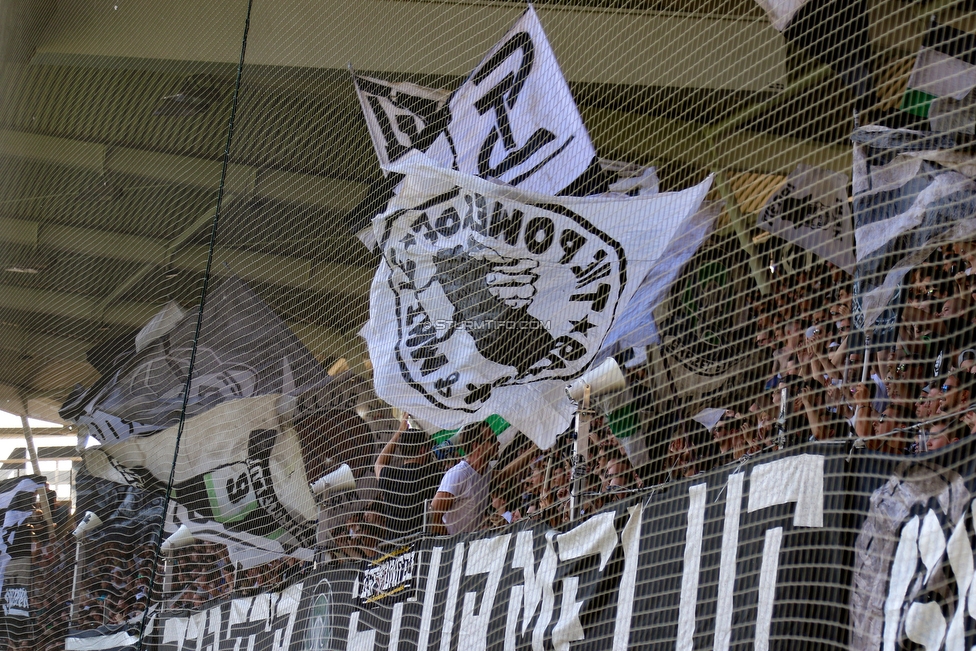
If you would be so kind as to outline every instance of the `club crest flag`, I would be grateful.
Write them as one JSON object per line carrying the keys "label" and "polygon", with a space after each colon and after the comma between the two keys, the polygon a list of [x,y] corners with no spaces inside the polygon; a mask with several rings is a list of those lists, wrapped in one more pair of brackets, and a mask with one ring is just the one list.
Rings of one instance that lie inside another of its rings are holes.
{"label": "club crest flag", "polygon": [[497,413],[545,449],[568,426],[573,409],[562,387],[587,368],[614,322],[678,229],[696,212],[710,185],[710,179],[684,192],[634,197],[554,197],[533,193],[442,168],[423,154],[415,153],[390,169],[405,176],[403,187],[388,209],[374,221],[374,232],[383,256],[371,290],[369,323],[365,329],[377,395],[391,404],[437,426],[449,430]]}
{"label": "club crest flag", "polygon": [[851,212],[846,188],[848,179],[844,174],[800,164],[790,175],[782,186],[767,200],[758,217],[758,227],[832,262],[849,273],[854,272],[853,239],[851,223]]}

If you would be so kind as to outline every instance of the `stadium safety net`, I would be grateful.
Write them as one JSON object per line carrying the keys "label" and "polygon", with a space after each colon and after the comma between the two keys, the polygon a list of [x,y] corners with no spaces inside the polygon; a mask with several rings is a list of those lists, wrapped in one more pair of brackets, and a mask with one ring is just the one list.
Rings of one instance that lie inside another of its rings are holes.
{"label": "stadium safety net", "polygon": [[517,650],[736,649],[969,650],[976,642],[976,11],[964,0],[542,0],[534,4],[490,0],[0,0],[0,417],[0,589],[0,650]]}

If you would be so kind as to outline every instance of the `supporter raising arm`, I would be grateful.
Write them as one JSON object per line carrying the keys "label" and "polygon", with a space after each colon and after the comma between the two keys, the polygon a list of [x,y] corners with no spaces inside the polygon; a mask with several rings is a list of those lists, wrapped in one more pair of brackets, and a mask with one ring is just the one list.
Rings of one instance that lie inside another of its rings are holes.
{"label": "supporter raising arm", "polygon": [[499,445],[494,431],[484,422],[466,425],[459,434],[460,446],[465,450],[465,458],[460,461],[445,474],[431,504],[428,516],[429,530],[435,535],[447,535],[476,530],[479,526],[489,503],[489,489],[494,474],[499,482],[505,482],[532,460],[540,452],[534,445],[528,450],[497,473],[489,465],[499,454]]}
{"label": "supporter raising arm", "polygon": [[[408,429],[408,415],[404,412],[398,429],[380,453],[374,465],[383,511],[393,539],[419,532],[423,529],[425,502],[433,497],[440,480],[440,474],[430,455],[430,436],[422,430]],[[400,455],[399,463],[393,464],[395,450]]]}
{"label": "supporter raising arm", "polygon": [[407,429],[409,415],[404,411],[401,416],[398,428],[394,433],[378,455],[374,465],[374,472],[378,480],[381,479],[382,470],[390,464],[397,445],[403,433]]}

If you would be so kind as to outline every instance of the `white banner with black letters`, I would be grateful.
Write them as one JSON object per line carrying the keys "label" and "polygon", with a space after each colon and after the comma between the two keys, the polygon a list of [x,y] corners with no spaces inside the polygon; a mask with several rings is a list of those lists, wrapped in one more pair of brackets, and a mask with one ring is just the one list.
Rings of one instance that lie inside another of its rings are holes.
{"label": "white banner with black letters", "polygon": [[813,444],[761,456],[666,485],[560,530],[528,520],[492,531],[421,540],[408,552],[382,567],[391,574],[380,579],[388,596],[379,600],[363,600],[370,567],[340,563],[321,564],[289,589],[233,600],[191,612],[169,612],[149,623],[150,647],[176,651],[211,648],[318,650],[554,651],[740,649],[862,651],[917,648],[952,651],[976,646],[974,570],[976,442],[966,441],[921,459],[862,452],[850,455],[845,441]]}
{"label": "white banner with black letters", "polygon": [[587,368],[615,319],[625,307],[676,231],[694,214],[708,190],[711,179],[683,192],[634,197],[554,197],[536,194],[442,168],[418,151],[390,169],[406,175],[403,187],[386,212],[373,222],[383,257],[370,292],[370,322],[364,330],[373,366],[376,394],[389,403],[440,428],[452,429],[497,413],[546,449],[568,425],[573,409],[563,390],[564,384]]}

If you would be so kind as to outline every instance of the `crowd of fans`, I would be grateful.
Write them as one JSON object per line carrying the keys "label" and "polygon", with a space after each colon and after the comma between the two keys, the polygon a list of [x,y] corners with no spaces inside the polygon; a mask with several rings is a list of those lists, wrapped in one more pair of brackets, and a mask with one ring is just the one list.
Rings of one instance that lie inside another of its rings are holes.
{"label": "crowd of fans", "polygon": [[[500,527],[520,521],[544,522],[557,528],[570,522],[573,447],[572,432],[565,433],[550,450],[542,451],[521,435],[500,452],[497,434],[484,422],[467,426],[450,442],[434,447],[426,434],[408,428],[409,417],[404,413],[399,428],[377,457],[375,471],[380,484],[376,499],[352,514],[333,532],[334,554],[347,559],[375,559],[421,533],[440,535]],[[579,514],[587,515],[643,488],[644,482],[631,462],[627,452],[601,416],[591,422],[589,438],[590,462],[581,464]]]}
{"label": "crowd of fans", "polygon": [[[973,406],[976,380],[976,243],[955,243],[939,247],[907,276],[893,310],[897,317],[894,324],[858,331],[854,324],[853,277],[828,261],[774,276],[767,297],[755,292],[747,301],[757,364],[736,393],[723,404],[699,405],[700,413],[684,411],[667,426],[652,427],[652,416],[639,418],[648,449],[662,450],[659,458],[635,467],[628,452],[600,416],[592,422],[588,463],[580,466],[580,515],[591,513],[649,485],[681,479],[768,451],[809,441],[843,440],[856,449],[920,456],[976,433],[976,410]],[[419,441],[405,455],[411,457],[417,480],[382,493],[366,512],[351,517],[336,537],[337,547],[355,558],[366,558],[359,532],[372,544],[422,530],[442,534],[500,526],[521,520],[544,521],[555,527],[569,522],[573,451],[572,432],[567,432],[552,449],[542,452],[523,439],[508,447],[493,469],[481,459],[498,456],[494,435],[484,423],[462,431],[447,450],[437,449],[438,462]],[[406,430],[406,417],[377,462],[377,475],[392,463],[399,436]],[[472,491],[483,508],[452,527],[450,511],[465,508]],[[450,458],[450,451],[465,450],[465,459]],[[425,509],[425,523],[417,521],[418,509]]]}
{"label": "crowd of fans", "polygon": [[688,477],[720,464],[799,442],[850,438],[860,448],[897,454],[918,455],[932,452],[976,432],[976,414],[973,410],[976,341],[976,244],[956,243],[937,248],[925,262],[909,273],[894,308],[897,318],[891,326],[868,328],[869,338],[853,329],[852,278],[829,262],[808,272],[781,275],[773,284],[770,298],[752,297],[749,316],[756,328],[755,345],[766,352],[760,385],[749,388],[746,399],[719,407],[721,414],[717,419],[700,418],[683,423],[669,443],[668,471],[671,478]]}

